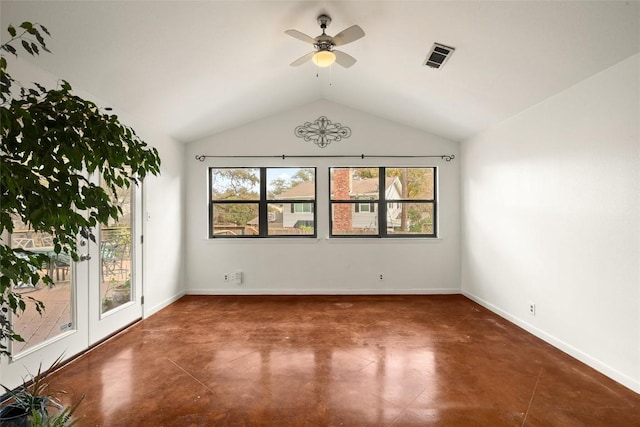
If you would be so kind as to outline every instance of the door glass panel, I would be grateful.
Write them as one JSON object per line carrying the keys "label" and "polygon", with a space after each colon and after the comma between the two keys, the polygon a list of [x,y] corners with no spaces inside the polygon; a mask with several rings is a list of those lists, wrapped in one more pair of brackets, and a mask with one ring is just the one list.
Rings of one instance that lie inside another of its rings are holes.
{"label": "door glass panel", "polygon": [[[74,329],[74,307],[72,303],[73,264],[69,255],[65,253],[55,254],[53,247],[53,236],[46,233],[35,232],[27,227],[15,216],[13,220],[14,229],[10,237],[10,244],[12,248],[20,248],[30,252],[48,255],[49,260],[41,267],[40,272],[49,274],[53,281],[53,285],[47,285],[41,280],[36,283],[24,283],[14,286],[14,291],[20,294],[27,303],[25,311],[13,316],[13,328],[24,340],[24,342],[13,341],[11,347],[12,356],[16,356],[23,352],[48,341],[65,332]],[[30,298],[43,302],[45,307],[40,315]]]}
{"label": "door glass panel", "polygon": [[[106,225],[101,225],[99,239],[100,245],[100,283],[101,315],[133,300],[131,283],[132,279],[132,242],[133,235],[132,222],[133,218],[132,205],[134,184],[127,188],[119,189],[117,193],[111,195],[111,202],[121,207],[122,213],[118,221],[111,221]],[[103,185],[109,195],[109,190]]]}

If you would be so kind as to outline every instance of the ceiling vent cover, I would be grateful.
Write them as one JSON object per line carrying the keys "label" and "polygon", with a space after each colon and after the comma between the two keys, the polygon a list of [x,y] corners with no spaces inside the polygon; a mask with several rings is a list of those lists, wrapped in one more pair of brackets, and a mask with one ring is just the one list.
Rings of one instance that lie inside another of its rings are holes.
{"label": "ceiling vent cover", "polygon": [[427,56],[427,59],[424,65],[435,69],[441,68],[448,59],[452,54],[455,48],[443,45],[435,42]]}

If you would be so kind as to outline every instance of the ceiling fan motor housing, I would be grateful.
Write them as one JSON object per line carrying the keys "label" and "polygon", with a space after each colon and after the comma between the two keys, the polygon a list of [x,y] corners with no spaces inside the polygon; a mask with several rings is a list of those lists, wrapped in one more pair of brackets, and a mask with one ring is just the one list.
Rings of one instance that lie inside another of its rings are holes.
{"label": "ceiling fan motor housing", "polygon": [[331,23],[331,19],[328,15],[324,14],[323,14],[318,16],[317,21],[320,26],[323,30],[324,33],[324,31],[328,26]]}
{"label": "ceiling fan motor housing", "polygon": [[323,14],[323,15],[318,16],[317,21],[320,26],[322,30],[322,34],[315,38],[316,42],[314,45],[318,51],[331,51],[335,45],[331,36],[326,35],[325,30],[331,22],[331,18],[327,15]]}

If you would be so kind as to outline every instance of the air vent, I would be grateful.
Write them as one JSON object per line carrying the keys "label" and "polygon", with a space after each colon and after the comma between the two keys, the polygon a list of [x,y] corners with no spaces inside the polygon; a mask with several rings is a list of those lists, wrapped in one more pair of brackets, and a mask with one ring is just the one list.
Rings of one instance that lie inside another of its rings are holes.
{"label": "air vent", "polygon": [[441,68],[448,59],[452,54],[455,48],[443,45],[435,42],[427,57],[427,59],[424,65],[428,66],[432,68]]}

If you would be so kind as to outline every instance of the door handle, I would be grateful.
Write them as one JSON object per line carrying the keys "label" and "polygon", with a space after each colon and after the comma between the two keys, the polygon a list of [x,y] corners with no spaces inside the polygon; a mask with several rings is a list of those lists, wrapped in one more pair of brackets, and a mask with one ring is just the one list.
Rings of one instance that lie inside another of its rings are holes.
{"label": "door handle", "polygon": [[81,254],[79,258],[79,260],[80,262],[89,260],[91,259],[91,255],[87,254]]}

